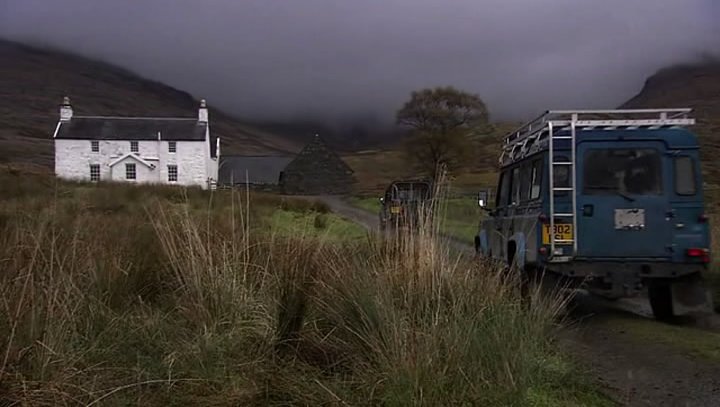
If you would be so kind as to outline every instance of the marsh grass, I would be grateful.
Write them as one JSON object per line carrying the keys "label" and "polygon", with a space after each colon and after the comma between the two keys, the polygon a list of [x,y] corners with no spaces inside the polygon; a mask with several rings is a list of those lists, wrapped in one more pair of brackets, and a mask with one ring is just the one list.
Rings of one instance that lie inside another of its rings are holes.
{"label": "marsh grass", "polygon": [[[535,296],[531,308],[523,307],[516,286],[504,270],[450,254],[430,222],[415,233],[402,233],[392,238],[372,237],[341,242],[316,233],[275,234],[267,225],[274,212],[291,206],[272,196],[223,192],[213,194],[192,190],[101,185],[71,185],[45,180],[45,186],[19,187],[0,202],[0,295],[3,299],[0,326],[0,404],[5,405],[402,405],[554,405],[582,400],[592,391],[574,386],[573,371],[551,344],[556,316],[564,301],[560,296]],[[323,212],[321,206],[296,211]]]}

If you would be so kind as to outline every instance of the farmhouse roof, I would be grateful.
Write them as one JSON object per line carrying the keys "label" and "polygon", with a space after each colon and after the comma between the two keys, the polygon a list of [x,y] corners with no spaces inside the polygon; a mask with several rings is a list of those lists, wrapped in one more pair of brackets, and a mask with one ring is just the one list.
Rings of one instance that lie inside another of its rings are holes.
{"label": "farmhouse roof", "polygon": [[131,117],[74,116],[72,120],[61,122],[55,138],[60,139],[116,140],[153,140],[188,141],[204,141],[207,123],[199,121],[193,118],[153,118]]}
{"label": "farmhouse roof", "polygon": [[[73,116],[71,120],[59,122],[55,138],[58,139],[142,141],[158,140],[169,141],[204,141],[208,124],[193,118],[149,117],[84,116],[83,116]],[[217,154],[216,138],[211,136],[210,149],[211,157],[215,158]]]}
{"label": "farmhouse roof", "polygon": [[223,155],[220,157],[219,172],[219,182],[226,185],[247,183],[254,184],[277,185],[279,182],[280,174],[293,159],[295,157],[285,156],[251,156],[233,155],[229,156]]}

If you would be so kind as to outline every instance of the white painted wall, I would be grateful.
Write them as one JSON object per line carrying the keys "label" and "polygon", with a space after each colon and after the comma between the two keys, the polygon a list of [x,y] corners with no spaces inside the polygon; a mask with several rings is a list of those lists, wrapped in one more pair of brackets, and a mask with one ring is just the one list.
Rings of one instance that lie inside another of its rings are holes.
{"label": "white painted wall", "polygon": [[[127,156],[127,157],[118,162],[110,168],[110,178],[112,181],[144,183],[160,183],[158,168],[150,168],[132,156]],[[136,168],[136,176],[135,180],[128,180],[126,177],[127,174],[126,169],[126,163],[134,163]]]}
{"label": "white painted wall", "polygon": [[[141,163],[137,163],[137,183],[147,182],[168,183],[168,175],[167,166],[174,164],[178,166],[178,185],[197,185],[207,189],[207,180],[209,176],[217,179],[217,161],[210,158],[206,141],[176,141],[177,153],[168,153],[168,141],[139,141],[139,156],[148,162],[156,165],[155,170],[150,170]],[[129,158],[118,163],[113,171],[109,164],[130,152],[130,141],[99,140],[99,152],[91,152],[91,140],[77,140],[55,139],[55,172],[58,177],[74,180],[85,181],[90,181],[90,164],[100,164],[101,180],[125,181],[125,163]]]}

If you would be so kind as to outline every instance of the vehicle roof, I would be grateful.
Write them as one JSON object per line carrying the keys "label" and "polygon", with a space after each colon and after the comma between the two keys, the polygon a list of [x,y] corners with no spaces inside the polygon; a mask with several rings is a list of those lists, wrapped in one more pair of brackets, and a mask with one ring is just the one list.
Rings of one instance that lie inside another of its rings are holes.
{"label": "vehicle roof", "polygon": [[[627,129],[609,130],[597,129],[577,131],[576,136],[578,142],[589,141],[617,141],[620,143],[626,141],[661,140],[665,142],[669,148],[689,148],[698,147],[699,145],[696,135],[687,128],[675,128],[647,129]],[[623,137],[623,140],[618,140],[618,137]],[[570,133],[566,131],[563,133]]]}
{"label": "vehicle roof", "polygon": [[[624,142],[639,141],[663,141],[669,149],[695,149],[699,148],[699,144],[698,139],[694,132],[684,127],[666,127],[655,129],[644,128],[632,129],[627,128],[615,129],[606,129],[602,128],[586,129],[577,129],[576,134],[576,143],[587,142],[617,142],[619,146]],[[534,150],[522,158],[508,162],[499,168],[504,169],[533,158],[540,154],[548,151],[547,137]],[[556,150],[566,150],[570,149],[570,145],[569,140],[556,140],[554,146]],[[559,130],[553,133],[556,136],[565,136],[570,134],[570,130]]]}

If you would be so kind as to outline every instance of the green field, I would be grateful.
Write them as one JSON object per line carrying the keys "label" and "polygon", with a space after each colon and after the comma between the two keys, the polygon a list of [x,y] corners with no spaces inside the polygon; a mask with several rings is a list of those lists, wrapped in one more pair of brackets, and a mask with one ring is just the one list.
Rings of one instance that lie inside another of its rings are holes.
{"label": "green field", "polygon": [[372,238],[361,228],[334,215],[322,203],[280,199],[276,196],[165,187],[64,183],[39,175],[0,172],[0,263],[4,272],[0,276],[0,405],[373,405],[602,406],[610,404],[552,344],[561,299],[539,298],[531,309],[522,308],[515,288],[488,266],[453,257],[430,233],[403,237],[404,244]]}
{"label": "green field", "polygon": [[[440,214],[440,232],[444,234],[467,242],[471,245],[478,230],[478,226],[480,221],[485,214],[483,210],[477,206],[477,201],[472,197],[463,197],[459,198],[451,198],[443,199],[439,201],[438,213]],[[353,197],[348,201],[353,205],[372,213],[378,213],[380,209],[381,205],[378,197]]]}

